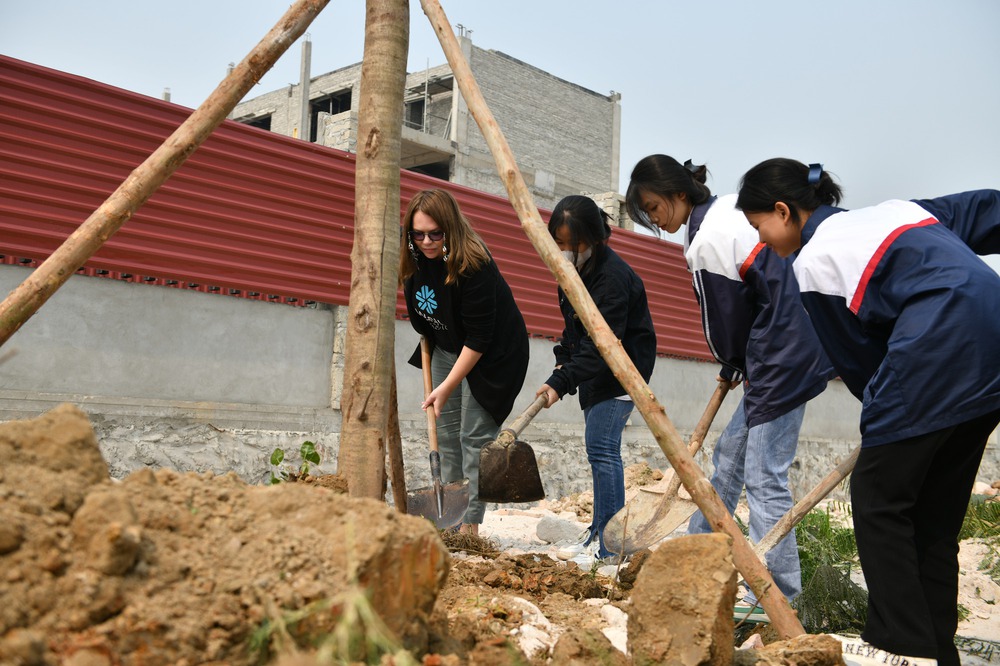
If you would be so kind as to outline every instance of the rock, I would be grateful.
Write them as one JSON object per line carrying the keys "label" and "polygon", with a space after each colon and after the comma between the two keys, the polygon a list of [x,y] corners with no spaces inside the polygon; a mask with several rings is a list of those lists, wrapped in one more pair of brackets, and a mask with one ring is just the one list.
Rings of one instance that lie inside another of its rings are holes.
{"label": "rock", "polygon": [[734,666],[785,666],[792,664],[799,666],[842,666],[844,663],[841,643],[831,635],[803,635],[784,641],[778,641],[756,649],[742,649],[736,651],[733,662]]}
{"label": "rock", "polygon": [[553,649],[551,663],[563,666],[591,666],[595,664],[600,664],[612,666],[624,666],[630,663],[629,659],[617,649],[613,645],[603,633],[595,629],[579,629],[565,634],[560,637]]}
{"label": "rock", "polygon": [[553,516],[544,516],[538,522],[536,529],[536,535],[538,539],[545,543],[553,544],[562,543],[573,543],[580,535],[582,531],[578,523]]}
{"label": "rock", "polygon": [[976,481],[974,484],[972,491],[972,495],[995,496],[997,493],[997,487],[995,484],[992,486],[983,482]]}
{"label": "rock", "polygon": [[606,627],[602,628],[602,632],[612,645],[622,653],[625,654],[628,648],[627,643],[628,634],[627,631],[627,613],[609,603],[601,607],[601,617],[607,623]]}
{"label": "rock", "polygon": [[704,534],[680,537],[665,542],[649,556],[638,575],[628,612],[628,645],[635,664],[673,663],[689,666],[730,664],[734,658],[732,609],[736,600],[737,574],[732,560],[731,537],[721,534]]}
{"label": "rock", "polygon": [[617,571],[618,583],[623,589],[628,590],[632,589],[645,562],[651,554],[650,549],[643,549],[633,554],[628,560],[626,564]]}

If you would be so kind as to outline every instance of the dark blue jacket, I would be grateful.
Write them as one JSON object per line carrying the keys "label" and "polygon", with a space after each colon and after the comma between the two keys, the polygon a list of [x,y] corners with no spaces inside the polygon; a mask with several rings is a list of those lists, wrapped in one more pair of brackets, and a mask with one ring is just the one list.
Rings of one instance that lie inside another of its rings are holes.
{"label": "dark blue jacket", "polygon": [[[655,362],[656,350],[656,336],[648,306],[644,285],[641,279],[622,258],[606,245],[595,247],[592,267],[581,275],[581,279],[605,320],[645,381],[650,379]],[[626,395],[626,391],[614,376],[563,291],[559,287],[558,298],[565,325],[560,343],[553,349],[558,367],[545,382],[561,396],[579,389],[581,407],[585,409],[599,402]]]}
{"label": "dark blue jacket", "polygon": [[802,306],[790,259],[783,259],[759,242],[758,236],[741,211],[735,208],[736,195],[728,195],[695,207],[687,224],[685,258],[692,273],[695,293],[701,307],[703,328],[710,350],[723,367],[723,378],[746,379],[744,403],[748,427],[753,427],[776,419],[821,393],[835,373]]}
{"label": "dark blue jacket", "polygon": [[814,212],[803,227],[802,246],[793,264],[804,304],[827,352],[849,389],[862,401],[861,429],[863,446],[873,446],[923,435],[979,417],[1000,408],[1000,276],[976,255],[1000,250],[1000,191],[983,190],[923,201],[888,201],[873,207],[850,211],[824,206]]}

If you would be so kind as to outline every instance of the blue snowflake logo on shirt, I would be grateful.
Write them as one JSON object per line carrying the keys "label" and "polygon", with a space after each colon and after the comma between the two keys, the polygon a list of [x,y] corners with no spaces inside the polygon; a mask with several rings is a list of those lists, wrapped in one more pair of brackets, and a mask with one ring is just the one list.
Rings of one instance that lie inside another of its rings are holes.
{"label": "blue snowflake logo on shirt", "polygon": [[429,314],[433,313],[437,309],[438,305],[434,291],[424,284],[417,292],[415,295],[418,307]]}

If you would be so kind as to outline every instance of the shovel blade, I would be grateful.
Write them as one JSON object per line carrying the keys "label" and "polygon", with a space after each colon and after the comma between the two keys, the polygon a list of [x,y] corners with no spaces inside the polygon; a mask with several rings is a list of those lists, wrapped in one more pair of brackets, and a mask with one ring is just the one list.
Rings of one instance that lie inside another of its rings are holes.
{"label": "shovel blade", "polygon": [[642,549],[651,547],[668,536],[691,517],[698,509],[697,505],[689,499],[663,494],[641,492],[612,517],[604,529],[603,534],[605,544],[610,551],[616,554],[630,555]]}
{"label": "shovel blade", "polygon": [[445,529],[458,524],[465,515],[469,502],[469,479],[458,481],[438,486],[431,486],[407,492],[407,514],[424,517],[433,522],[438,529]]}
{"label": "shovel blade", "polygon": [[497,441],[490,441],[481,449],[479,479],[479,499],[487,502],[506,503],[532,502],[544,499],[545,495],[533,450],[526,442],[514,441],[506,445]]}

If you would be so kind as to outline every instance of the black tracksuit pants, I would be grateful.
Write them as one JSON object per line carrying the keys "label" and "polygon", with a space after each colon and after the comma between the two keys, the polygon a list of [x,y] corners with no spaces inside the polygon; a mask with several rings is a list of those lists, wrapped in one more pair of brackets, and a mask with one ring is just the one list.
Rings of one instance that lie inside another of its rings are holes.
{"label": "black tracksuit pants", "polygon": [[953,641],[957,629],[958,565],[958,537],[988,437],[1000,421],[1000,410],[961,424],[905,440],[862,449],[851,479],[852,510],[859,555],[869,594],[867,622],[862,638],[877,647],[901,655],[936,658],[941,666],[961,664]]}

